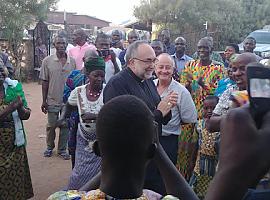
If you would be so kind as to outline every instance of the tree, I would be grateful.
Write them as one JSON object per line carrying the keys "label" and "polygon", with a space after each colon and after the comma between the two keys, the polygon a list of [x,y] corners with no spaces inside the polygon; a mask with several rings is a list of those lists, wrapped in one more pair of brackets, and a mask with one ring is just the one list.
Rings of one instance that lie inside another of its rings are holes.
{"label": "tree", "polygon": [[20,64],[22,60],[22,57],[24,50],[22,43],[23,38],[24,30],[29,27],[30,24],[36,20],[40,20],[45,19],[49,10],[55,6],[58,0],[1,0],[0,1],[1,10],[0,15],[0,29],[2,34],[2,38],[8,39],[9,48],[11,52],[11,56],[13,57],[15,61],[14,66],[15,70],[19,71],[19,77],[21,68]]}
{"label": "tree", "polygon": [[182,35],[186,32],[188,36],[192,34],[197,36],[194,38],[201,37],[204,29],[203,25],[207,20],[211,29],[218,40],[217,46],[222,49],[227,43],[231,42],[238,43],[249,33],[254,30],[261,28],[265,25],[270,23],[270,0],[192,0],[142,0],[139,6],[135,7],[134,12],[135,17],[142,21],[147,21],[151,20],[162,28],[170,28],[175,35]]}

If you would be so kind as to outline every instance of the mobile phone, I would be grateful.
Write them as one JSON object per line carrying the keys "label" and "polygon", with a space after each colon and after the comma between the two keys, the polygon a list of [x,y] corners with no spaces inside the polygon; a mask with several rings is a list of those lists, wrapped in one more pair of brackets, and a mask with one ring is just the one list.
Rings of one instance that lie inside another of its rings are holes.
{"label": "mobile phone", "polygon": [[100,56],[104,58],[106,58],[109,54],[110,56],[110,50],[108,49],[101,49],[100,51],[99,49]]}
{"label": "mobile phone", "polygon": [[256,123],[258,128],[261,126],[262,121],[263,117],[266,112],[270,111],[270,69],[259,63],[250,63],[247,67],[248,90],[248,92],[251,112]]}

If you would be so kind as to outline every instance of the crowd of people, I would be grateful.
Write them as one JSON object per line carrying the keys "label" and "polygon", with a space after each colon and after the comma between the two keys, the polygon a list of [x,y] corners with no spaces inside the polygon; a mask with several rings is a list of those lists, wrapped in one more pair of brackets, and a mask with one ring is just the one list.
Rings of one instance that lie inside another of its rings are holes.
{"label": "crowd of people", "polygon": [[[135,29],[127,35],[129,46],[125,49],[122,43],[122,33],[115,29],[111,35],[99,33],[94,44],[88,44],[86,33],[80,29],[73,32],[74,45],[67,50],[67,35],[62,30],[54,39],[55,52],[42,60],[39,77],[42,85],[42,112],[47,115],[45,157],[49,158],[54,155],[56,131],[59,127],[59,137],[56,154],[65,160],[71,160],[72,170],[66,188],[51,195],[48,200],[107,199],[210,199],[268,199],[270,194],[266,189],[261,193],[254,189],[260,184],[260,179],[266,175],[270,168],[269,151],[270,118],[269,112],[265,116],[260,129],[258,129],[248,109],[249,103],[246,71],[248,66],[259,62],[261,58],[254,53],[256,42],[254,38],[249,37],[244,40],[244,52],[240,54],[237,44],[227,44],[223,58],[213,50],[213,37],[202,37],[197,44],[197,50],[192,56],[186,55],[187,40],[180,36],[171,42],[169,30],[162,30],[159,38],[150,42],[141,40]],[[31,180],[25,147],[26,139],[22,121],[29,119],[31,111],[26,102],[21,83],[8,77],[12,74],[12,67],[0,61],[0,199],[30,199],[33,195]]]}

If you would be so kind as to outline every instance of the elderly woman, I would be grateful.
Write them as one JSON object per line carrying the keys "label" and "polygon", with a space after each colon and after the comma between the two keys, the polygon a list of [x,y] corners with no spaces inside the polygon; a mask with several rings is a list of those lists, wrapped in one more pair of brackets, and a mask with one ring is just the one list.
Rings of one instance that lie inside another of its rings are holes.
{"label": "elderly woman", "polygon": [[27,120],[30,116],[30,110],[27,106],[22,86],[18,81],[8,78],[8,71],[1,61],[0,66],[0,199],[8,199],[25,200],[30,198],[33,196],[33,192],[27,156],[25,145],[26,145],[26,140],[22,120]]}
{"label": "elderly woman", "polygon": [[[67,103],[69,97],[71,92],[77,87],[83,85],[85,85],[87,81],[88,83],[88,78],[86,74],[85,73],[85,68],[80,69],[82,70],[73,70],[68,77],[64,88],[63,103]],[[79,116],[77,110],[70,114],[68,121],[69,134],[68,145],[69,154],[71,155],[72,166],[72,170],[74,168],[75,164],[75,159],[76,143],[77,129],[78,131]],[[89,58],[93,57],[97,57],[98,53],[96,50],[91,49],[86,51],[83,58],[84,62],[86,62]]]}
{"label": "elderly woman", "polygon": [[100,158],[96,156],[92,150],[92,143],[96,138],[95,127],[96,119],[100,109],[103,105],[103,94],[105,71],[105,64],[104,59],[98,56],[96,56],[86,60],[84,64],[86,75],[87,73],[89,82],[85,85],[80,86],[75,88],[71,93],[68,99],[66,106],[66,110],[62,114],[61,118],[57,124],[60,125],[64,122],[65,117],[69,116],[70,112],[75,109],[78,109],[79,117],[79,122],[77,135],[77,139],[75,161],[75,165],[72,172],[69,183],[68,189],[78,189],[83,186],[86,182],[96,175],[100,170]]}
{"label": "elderly woman", "polygon": [[157,87],[158,92],[162,99],[164,98],[172,92],[175,92],[178,96],[178,98],[176,106],[172,108],[172,117],[168,124],[162,126],[162,135],[160,141],[164,149],[174,164],[176,164],[177,160],[178,150],[178,145],[182,153],[185,150],[187,145],[179,145],[178,142],[178,137],[183,144],[189,143],[188,139],[192,136],[187,134],[186,130],[181,129],[181,125],[188,125],[193,126],[197,121],[197,112],[194,103],[190,94],[188,90],[182,85],[176,81],[172,77],[175,67],[175,63],[169,54],[163,53],[158,56],[158,61],[155,67],[155,72],[158,78],[154,81]]}

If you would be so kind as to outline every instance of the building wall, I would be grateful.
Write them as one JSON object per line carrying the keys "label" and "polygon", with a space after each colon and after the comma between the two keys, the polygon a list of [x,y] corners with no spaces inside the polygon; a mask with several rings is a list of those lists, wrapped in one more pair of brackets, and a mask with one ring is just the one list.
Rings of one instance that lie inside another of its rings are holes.
{"label": "building wall", "polygon": [[[110,22],[93,17],[85,15],[78,15],[75,13],[71,13],[67,12],[66,15],[66,22],[67,24],[76,25],[82,25],[86,27],[86,26],[102,28],[103,27],[109,26]],[[51,12],[48,14],[48,18],[46,21],[47,23],[54,24],[64,24],[64,12]]]}

